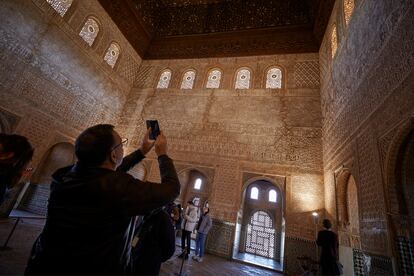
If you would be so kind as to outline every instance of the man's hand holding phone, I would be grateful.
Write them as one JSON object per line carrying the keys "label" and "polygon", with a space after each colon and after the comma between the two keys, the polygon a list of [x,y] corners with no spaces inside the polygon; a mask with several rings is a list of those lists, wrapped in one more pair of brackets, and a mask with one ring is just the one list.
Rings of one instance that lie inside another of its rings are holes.
{"label": "man's hand holding phone", "polygon": [[151,128],[149,128],[146,133],[143,139],[141,144],[140,151],[145,155],[151,150],[155,143],[155,140],[150,140],[149,138],[151,130]]}
{"label": "man's hand holding phone", "polygon": [[155,142],[155,151],[158,157],[159,156],[166,155],[167,153],[167,140],[165,136],[164,136],[162,131],[161,131],[157,138]]}

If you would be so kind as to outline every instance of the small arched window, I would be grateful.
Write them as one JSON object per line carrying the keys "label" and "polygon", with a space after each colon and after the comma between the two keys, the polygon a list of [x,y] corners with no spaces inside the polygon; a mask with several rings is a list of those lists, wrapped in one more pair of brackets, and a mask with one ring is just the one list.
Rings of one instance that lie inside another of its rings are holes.
{"label": "small arched window", "polygon": [[275,67],[272,68],[271,68],[267,71],[266,84],[266,88],[281,88],[282,86],[282,72],[279,68]]}
{"label": "small arched window", "polygon": [[160,74],[159,82],[158,80],[157,88],[164,89],[169,87],[169,85],[171,78],[172,73],[171,70],[167,69]]}
{"label": "small arched window", "polygon": [[219,69],[214,69],[209,72],[207,81],[206,86],[206,88],[219,88],[220,86],[221,77],[222,73]]}
{"label": "small arched window", "polygon": [[104,59],[107,63],[109,65],[113,68],[114,68],[120,53],[120,49],[118,45],[115,43],[111,43],[111,44],[107,50]]}
{"label": "small arched window", "polygon": [[181,85],[181,89],[192,89],[194,84],[195,76],[196,74],[194,70],[188,70],[188,71],[184,73]]}
{"label": "small arched window", "polygon": [[59,13],[62,18],[68,10],[72,4],[73,0],[46,0],[53,8],[55,11]]}
{"label": "small arched window", "polygon": [[200,178],[197,178],[194,185],[194,189],[199,190],[201,189],[202,181]]}
{"label": "small arched window", "polygon": [[354,0],[344,0],[344,16],[346,25],[348,26],[350,19],[354,10],[355,3]]}
{"label": "small arched window", "polygon": [[277,194],[275,190],[273,189],[269,191],[269,202],[277,202]]}
{"label": "small arched window", "polygon": [[249,89],[250,87],[250,80],[251,74],[250,70],[246,69],[239,69],[237,72],[236,76],[235,85],[235,89]]}
{"label": "small arched window", "polygon": [[336,24],[334,24],[332,25],[331,36],[331,53],[333,59],[335,55],[337,50],[337,33]]}
{"label": "small arched window", "polygon": [[99,30],[99,26],[97,22],[97,21],[92,18],[88,18],[84,25],[79,34],[86,43],[91,47],[96,38],[98,34]]}
{"label": "small arched window", "polygon": [[253,187],[253,189],[252,187],[250,193],[250,197],[251,199],[255,199],[257,200],[259,195],[259,191],[257,187]]}

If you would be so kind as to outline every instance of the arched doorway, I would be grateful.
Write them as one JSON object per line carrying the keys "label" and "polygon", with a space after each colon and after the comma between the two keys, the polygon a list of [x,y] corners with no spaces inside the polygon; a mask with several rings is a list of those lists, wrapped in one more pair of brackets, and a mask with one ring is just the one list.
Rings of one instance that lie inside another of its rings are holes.
{"label": "arched doorway", "polygon": [[342,168],[335,176],[336,199],[337,209],[338,234],[339,238],[339,255],[341,263],[344,265],[344,275],[355,275],[354,266],[355,268],[354,260],[363,253],[359,250],[361,249],[360,237],[359,218],[358,188],[355,179],[348,168]]}
{"label": "arched doorway", "polygon": [[239,212],[232,258],[275,269],[282,270],[284,226],[283,211],[283,195],[281,190],[278,185],[267,179],[263,178],[247,182],[243,191],[241,208]]}
{"label": "arched doorway", "polygon": [[47,203],[50,192],[50,186],[52,179],[52,175],[56,170],[73,164],[75,161],[74,145],[66,142],[62,142],[54,145],[46,151],[41,160],[30,181],[30,184],[25,193],[17,209],[19,209],[40,215],[46,215],[47,209]]}

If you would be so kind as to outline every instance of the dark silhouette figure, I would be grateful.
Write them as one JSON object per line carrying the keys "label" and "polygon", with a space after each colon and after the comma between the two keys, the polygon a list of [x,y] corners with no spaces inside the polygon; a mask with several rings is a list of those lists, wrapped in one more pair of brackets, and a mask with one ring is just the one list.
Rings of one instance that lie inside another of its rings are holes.
{"label": "dark silhouette figure", "polygon": [[318,237],[316,242],[319,247],[321,247],[320,264],[322,271],[322,275],[340,275],[340,271],[338,265],[339,256],[338,251],[339,244],[337,235],[331,230],[332,225],[329,219],[323,219],[323,225],[325,229],[318,232]]}
{"label": "dark silhouette figure", "polygon": [[18,183],[20,179],[25,171],[28,164],[31,160],[33,155],[34,150],[26,138],[22,136],[18,135],[12,135],[0,133],[0,205],[2,204],[5,198],[7,190],[11,188]]}

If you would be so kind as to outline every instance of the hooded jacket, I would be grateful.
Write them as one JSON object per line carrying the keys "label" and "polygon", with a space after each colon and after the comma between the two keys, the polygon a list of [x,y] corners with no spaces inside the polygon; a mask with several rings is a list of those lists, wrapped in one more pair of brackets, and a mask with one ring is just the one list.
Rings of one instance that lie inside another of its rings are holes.
{"label": "hooded jacket", "polygon": [[187,231],[188,231],[192,232],[195,228],[199,218],[199,214],[198,207],[195,206],[191,204],[186,208],[186,210],[184,214],[184,222],[183,220],[184,225],[183,229]]}
{"label": "hooded jacket", "polygon": [[79,164],[57,170],[53,175],[46,223],[42,232],[34,245],[25,274],[125,274],[129,268],[131,245],[131,240],[134,228],[134,216],[145,214],[172,201],[180,194],[180,184],[172,160],[166,155],[158,157],[161,179],[161,184],[140,181],[134,178],[126,172],[145,157],[139,150],[124,158],[123,162],[116,171],[102,168],[85,167]]}

